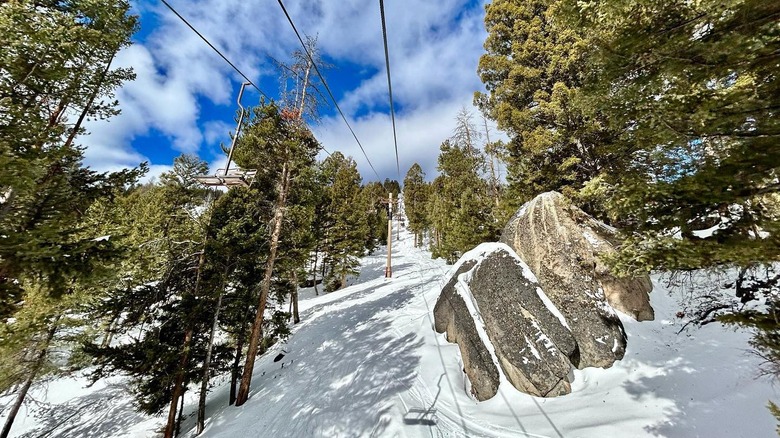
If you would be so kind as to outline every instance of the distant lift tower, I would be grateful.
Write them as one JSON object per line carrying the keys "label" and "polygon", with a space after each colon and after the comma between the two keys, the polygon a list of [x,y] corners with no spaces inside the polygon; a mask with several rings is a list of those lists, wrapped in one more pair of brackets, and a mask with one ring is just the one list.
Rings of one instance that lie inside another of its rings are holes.
{"label": "distant lift tower", "polygon": [[232,157],[245,114],[245,108],[241,105],[241,101],[245,87],[251,84],[250,82],[244,82],[241,86],[237,101],[240,110],[240,114],[235,133],[232,139],[228,154],[227,164],[224,169],[218,169],[214,175],[203,175],[195,176],[195,179],[206,186],[223,186],[228,188],[235,187],[249,187],[254,180],[257,170],[255,169],[243,170],[235,166],[231,168]]}

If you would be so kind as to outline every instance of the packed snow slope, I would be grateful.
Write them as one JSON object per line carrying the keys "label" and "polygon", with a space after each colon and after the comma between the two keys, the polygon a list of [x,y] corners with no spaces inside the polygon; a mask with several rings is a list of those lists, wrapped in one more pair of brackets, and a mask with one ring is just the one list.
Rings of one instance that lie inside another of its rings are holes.
{"label": "packed snow slope", "polygon": [[[641,323],[622,318],[629,337],[626,357],[611,368],[574,370],[573,394],[550,399],[531,397],[504,383],[495,397],[480,403],[469,396],[458,349],[432,330],[432,311],[448,267],[440,260],[432,260],[426,251],[414,248],[412,236],[403,232],[393,246],[393,279],[383,278],[385,254],[380,251],[364,259],[361,272],[352,285],[340,291],[315,297],[312,291],[302,293],[301,320],[288,340],[257,360],[249,402],[239,408],[227,406],[228,393],[227,376],[217,380],[208,402],[205,437],[552,437],[774,437],[774,421],[765,406],[768,400],[780,399],[768,380],[756,378],[759,359],[747,351],[748,333],[711,324],[677,333],[684,322],[674,316],[679,307],[676,295],[657,284],[651,296],[657,320]],[[135,414],[121,378],[100,382],[93,388],[83,389],[83,378],[53,381],[46,392],[39,388],[36,398],[52,403],[21,412],[14,431],[32,436],[154,436],[164,420]],[[195,387],[189,391],[181,434],[192,437],[195,413]],[[281,361],[272,361],[283,349],[287,353]]]}

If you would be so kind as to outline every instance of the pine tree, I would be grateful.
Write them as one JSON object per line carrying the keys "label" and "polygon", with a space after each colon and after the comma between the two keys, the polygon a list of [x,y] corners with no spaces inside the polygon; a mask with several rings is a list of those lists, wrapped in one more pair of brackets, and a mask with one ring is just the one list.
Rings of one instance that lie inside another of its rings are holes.
{"label": "pine tree", "polygon": [[394,198],[394,199],[398,199],[398,194],[401,193],[401,189],[400,185],[398,181],[386,178],[382,184],[385,191],[385,193],[392,193]]}
{"label": "pine tree", "polygon": [[[751,344],[766,361],[771,374],[779,375],[778,322],[774,302],[780,279],[772,267],[780,258],[780,123],[776,117],[780,102],[780,78],[777,73],[780,56],[780,29],[777,25],[780,6],[775,2],[743,0],[724,2],[709,0],[694,2],[675,1],[580,2],[564,1],[558,15],[572,25],[588,29],[595,37],[591,50],[587,86],[583,88],[582,107],[605,115],[611,129],[622,134],[605,144],[621,172],[606,172],[591,184],[591,189],[606,199],[609,214],[624,222],[627,240],[613,261],[618,271],[632,274],[656,270],[735,269],[740,273],[734,283],[735,295],[743,303],[756,299],[766,299],[766,312],[737,308],[720,320],[749,327],[756,332]],[[706,314],[728,306],[718,301]]]}
{"label": "pine tree", "polygon": [[451,213],[455,207],[451,200],[444,195],[445,176],[439,174],[432,182],[430,188],[430,195],[427,200],[426,209],[427,220],[431,225],[431,251],[434,258],[441,257],[446,254],[443,235],[449,229],[451,221]]}
{"label": "pine tree", "polygon": [[[0,318],[16,316],[16,323],[4,327],[3,342],[16,339],[3,347],[20,346],[25,359],[3,385],[22,383],[0,435],[6,437],[32,383],[46,370],[51,346],[71,307],[78,306],[88,298],[122,250],[85,226],[85,216],[95,202],[110,198],[141,175],[145,168],[109,174],[100,174],[82,166],[82,150],[76,143],[76,137],[84,132],[82,125],[87,118],[109,117],[116,112],[116,103],[110,101],[114,89],[124,81],[132,78],[131,70],[110,68],[111,61],[120,48],[128,45],[137,20],[127,14],[130,5],[123,1],[75,1],[63,3],[16,1],[0,3],[0,70],[0,168],[0,285]],[[69,114],[77,115],[74,122],[67,119]],[[17,356],[5,349],[9,359]]]}
{"label": "pine tree", "polygon": [[[138,177],[140,171],[127,171],[114,174],[100,174],[81,166],[82,150],[74,143],[74,136],[83,131],[80,124],[84,117],[110,117],[115,111],[115,102],[106,102],[115,87],[133,76],[128,69],[109,70],[110,61],[118,50],[129,43],[129,38],[136,28],[136,18],[127,15],[129,5],[121,1],[87,2],[77,1],[54,5],[25,1],[5,3],[0,6],[0,43],[4,48],[0,57],[3,73],[0,85],[0,168],[0,235],[4,236],[0,249],[0,316],[8,315],[24,293],[19,287],[23,279],[33,277],[49,279],[41,286],[57,296],[68,291],[66,278],[78,277],[91,270],[89,264],[97,258],[99,246],[87,238],[77,240],[79,219],[94,201]],[[70,123],[65,116],[70,113],[80,114],[75,124]]]}
{"label": "pine tree", "polygon": [[[295,324],[300,323],[300,316],[298,310],[298,291],[301,279],[305,278],[307,274],[305,269],[316,243],[316,236],[313,228],[316,203],[316,170],[314,166],[302,170],[297,180],[297,184],[293,186],[288,200],[289,206],[285,214],[286,218],[282,232],[286,238],[280,243],[278,267],[276,269],[278,278],[286,279],[287,286],[289,293],[291,315]],[[287,297],[281,296],[282,301]]]}
{"label": "pine tree", "polygon": [[432,252],[434,257],[443,257],[449,263],[454,263],[462,254],[480,243],[495,239],[500,228],[493,216],[493,204],[489,194],[489,185],[480,175],[483,159],[479,151],[468,147],[456,145],[447,140],[440,147],[441,152],[438,159],[438,168],[440,175],[433,182],[428,201],[428,217],[434,231],[434,241]]}
{"label": "pine tree", "polygon": [[382,202],[387,196],[381,183],[377,182],[370,182],[362,187],[360,193],[360,207],[361,211],[365,211],[367,215],[368,232],[364,248],[370,252],[387,241],[387,225],[388,219],[387,214],[387,210]]}
{"label": "pine tree", "polygon": [[314,216],[312,224],[312,230],[314,242],[314,252],[311,265],[311,271],[310,275],[313,283],[315,294],[319,295],[318,282],[322,281],[326,263],[320,263],[327,249],[328,231],[332,225],[332,220],[329,209],[331,203],[328,185],[331,184],[331,178],[329,170],[324,167],[324,162],[318,164],[315,168],[315,184],[312,188],[312,196],[315,201],[314,210]]}
{"label": "pine tree", "polygon": [[203,171],[205,163],[190,156],[183,156],[175,159],[173,171],[160,176],[161,184],[142,187],[132,193],[124,203],[125,212],[120,215],[125,230],[124,243],[132,249],[126,268],[116,276],[116,282],[104,297],[96,303],[93,314],[109,320],[113,332],[125,334],[140,332],[132,342],[115,345],[108,343],[86,345],[85,350],[95,358],[98,366],[93,375],[94,379],[119,371],[130,375],[133,379],[132,387],[140,408],[147,413],[158,413],[169,406],[166,434],[173,435],[178,404],[188,383],[199,379],[197,371],[189,365],[193,358],[203,358],[209,341],[206,335],[211,322],[206,290],[216,289],[213,283],[222,283],[213,265],[206,265],[207,251],[213,250],[206,241],[209,212],[199,215],[207,195],[200,186],[188,183],[193,176]]}
{"label": "pine tree", "polygon": [[361,202],[361,178],[355,162],[352,158],[347,158],[339,153],[335,153],[326,159],[323,166],[332,170],[332,183],[329,189],[330,206],[328,210],[333,223],[328,231],[327,260],[329,267],[329,278],[325,285],[331,290],[335,290],[345,287],[347,276],[356,274],[360,256],[364,255],[365,243],[369,238],[368,206]]}
{"label": "pine tree", "polygon": [[[597,187],[608,196],[610,213],[626,222],[630,240],[624,247],[619,266],[628,272],[735,265],[743,267],[780,261],[780,183],[780,122],[776,116],[780,101],[780,78],[777,73],[780,30],[776,25],[780,7],[776,2],[746,1],[727,2],[631,1],[617,4],[568,4],[571,21],[589,29],[599,38],[593,48],[590,81],[583,99],[594,110],[607,115],[611,128],[623,134],[607,144],[621,171],[604,173]],[[714,227],[708,237],[694,231]]]}
{"label": "pine tree", "polygon": [[404,179],[404,185],[403,189],[405,209],[409,224],[408,228],[415,234],[415,246],[421,246],[423,242],[423,235],[430,225],[425,210],[428,197],[429,188],[424,179],[425,175],[419,164],[414,163],[408,171]]}
{"label": "pine tree", "polygon": [[278,108],[272,103],[254,108],[241,137],[239,139],[236,154],[236,163],[245,168],[253,168],[262,169],[260,178],[271,182],[268,188],[275,196],[268,257],[260,289],[252,330],[248,340],[247,354],[240,386],[236,400],[236,407],[244,404],[248,398],[255,358],[258,353],[262,337],[264,316],[271,286],[284,217],[292,185],[296,183],[299,174],[313,166],[315,156],[320,146],[309,130],[300,120],[282,117]]}
{"label": "pine tree", "polygon": [[[487,53],[480,58],[478,72],[487,89],[488,94],[476,93],[475,104],[511,136],[507,146],[507,175],[506,210],[514,211],[521,204],[546,191],[557,190],[576,200],[586,183],[599,175],[610,162],[601,144],[615,135],[612,131],[605,129],[601,115],[596,112],[585,114],[577,104],[587,62],[584,53],[590,42],[584,35],[588,32],[567,25],[557,18],[554,9],[559,0],[497,0],[487,5],[485,21],[488,35],[484,45]],[[600,206],[587,202],[592,200],[584,198],[580,204],[591,213],[600,211]]]}
{"label": "pine tree", "polygon": [[[268,247],[271,233],[269,226],[273,217],[273,193],[264,184],[269,183],[264,179],[257,179],[249,189],[232,189],[217,201],[211,221],[214,242],[219,245],[218,255],[228,269],[230,287],[224,290],[223,304],[219,319],[220,329],[226,333],[230,340],[231,355],[229,368],[231,377],[229,404],[235,403],[243,356],[243,350],[250,333],[253,313],[256,308],[260,288],[268,257]],[[268,324],[264,329],[264,333],[272,333],[276,330]],[[265,343],[263,339],[260,350]]]}

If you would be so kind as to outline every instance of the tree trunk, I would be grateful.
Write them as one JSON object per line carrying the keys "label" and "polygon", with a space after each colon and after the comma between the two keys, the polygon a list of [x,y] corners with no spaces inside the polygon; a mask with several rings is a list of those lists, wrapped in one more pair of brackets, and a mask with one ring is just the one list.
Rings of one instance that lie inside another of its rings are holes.
{"label": "tree trunk", "polygon": [[487,123],[487,119],[483,115],[483,120],[485,128],[486,142],[486,150],[491,149],[488,153],[490,173],[491,175],[491,189],[493,196],[495,205],[499,207],[498,181],[494,165],[494,160],[495,158],[492,149],[488,147],[490,144],[489,131]]}
{"label": "tree trunk", "polygon": [[218,323],[222,300],[227,281],[227,267],[224,274],[224,281],[218,299],[208,342],[202,379],[199,397],[197,423],[195,435],[199,435],[203,431],[205,424],[206,397],[208,389],[210,362],[212,354],[215,333]]}
{"label": "tree trunk", "polygon": [[109,320],[104,333],[104,337],[101,343],[101,348],[105,348],[109,346],[113,338],[113,334],[114,325],[118,318],[116,315]]}
{"label": "tree trunk", "polygon": [[[164,438],[173,438],[174,432],[178,435],[176,420],[177,403],[187,389],[184,384],[185,376],[185,370],[189,357],[194,330],[192,321],[193,316],[188,314],[187,328],[185,332],[181,357],[175,380],[167,422],[164,435]],[[203,267],[205,263],[205,256],[206,242],[204,239],[203,247],[199,258],[193,295],[198,296],[201,284]],[[211,216],[209,216],[207,228],[211,221]]]}
{"label": "tree trunk", "polygon": [[176,426],[176,421],[177,405],[184,392],[184,370],[188,361],[191,342],[193,335],[193,330],[191,327],[186,330],[183,343],[183,349],[174,385],[167,422],[164,434],[164,438],[173,438]]}
{"label": "tree trunk", "polygon": [[317,274],[317,264],[319,252],[319,243],[315,248],[314,260],[313,264],[312,273],[313,281],[313,285],[315,293],[315,297],[319,295],[317,287],[317,282],[316,278]]}
{"label": "tree trunk", "polygon": [[246,324],[245,321],[241,326],[236,343],[236,352],[234,361],[231,367],[231,381],[229,399],[229,405],[233,405],[236,401],[237,385],[239,373],[239,367],[241,358],[245,335],[244,336]]}
{"label": "tree trunk", "polygon": [[323,280],[323,287],[325,291],[327,291],[325,283],[326,273],[327,268],[327,264],[324,259],[321,265],[321,271],[320,275]]}
{"label": "tree trunk", "polygon": [[297,273],[293,273],[293,283],[292,300],[291,298],[293,309],[293,320],[294,324],[298,324],[300,321],[298,306],[298,282]]}
{"label": "tree trunk", "polygon": [[186,389],[185,387],[180,398],[180,402],[177,419],[176,423],[175,436],[177,438],[180,434],[181,424],[182,420],[184,403],[184,394],[186,393]]}
{"label": "tree trunk", "polygon": [[[302,89],[300,107],[298,114],[298,118],[301,119],[305,108],[305,101],[308,84],[310,71],[312,66],[311,61],[307,61],[307,66],[305,71],[305,75]],[[308,48],[306,48],[306,49],[308,53]]]}
{"label": "tree trunk", "polygon": [[33,367],[23,385],[19,390],[19,392],[10,410],[6,421],[0,434],[0,438],[8,438],[11,428],[31,386],[34,381],[44,362],[48,351],[48,348],[57,330],[60,316],[57,316],[48,331],[43,344],[34,362]]}
{"label": "tree trunk", "polygon": [[346,287],[347,274],[346,269],[346,260],[343,262],[345,263],[345,267],[341,274],[340,279],[340,285],[339,289],[342,289]]}
{"label": "tree trunk", "polygon": [[257,309],[251,332],[246,359],[240,385],[235,404],[237,406],[243,405],[248,399],[254,365],[262,335],[262,325],[264,313],[271,284],[274,264],[279,243],[286,202],[286,197],[289,184],[289,162],[286,161],[283,166],[279,187],[279,193],[275,210],[269,256],[261,286],[261,290]]}

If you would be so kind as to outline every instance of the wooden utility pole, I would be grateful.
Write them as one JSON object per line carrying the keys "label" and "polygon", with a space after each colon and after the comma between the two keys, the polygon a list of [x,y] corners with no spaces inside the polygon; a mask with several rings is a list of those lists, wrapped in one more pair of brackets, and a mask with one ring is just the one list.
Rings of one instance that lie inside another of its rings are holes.
{"label": "wooden utility pole", "polygon": [[392,192],[389,193],[388,212],[388,229],[387,252],[387,258],[385,272],[385,278],[391,278],[392,276],[391,254],[392,248],[392,226],[393,204],[393,197]]}

